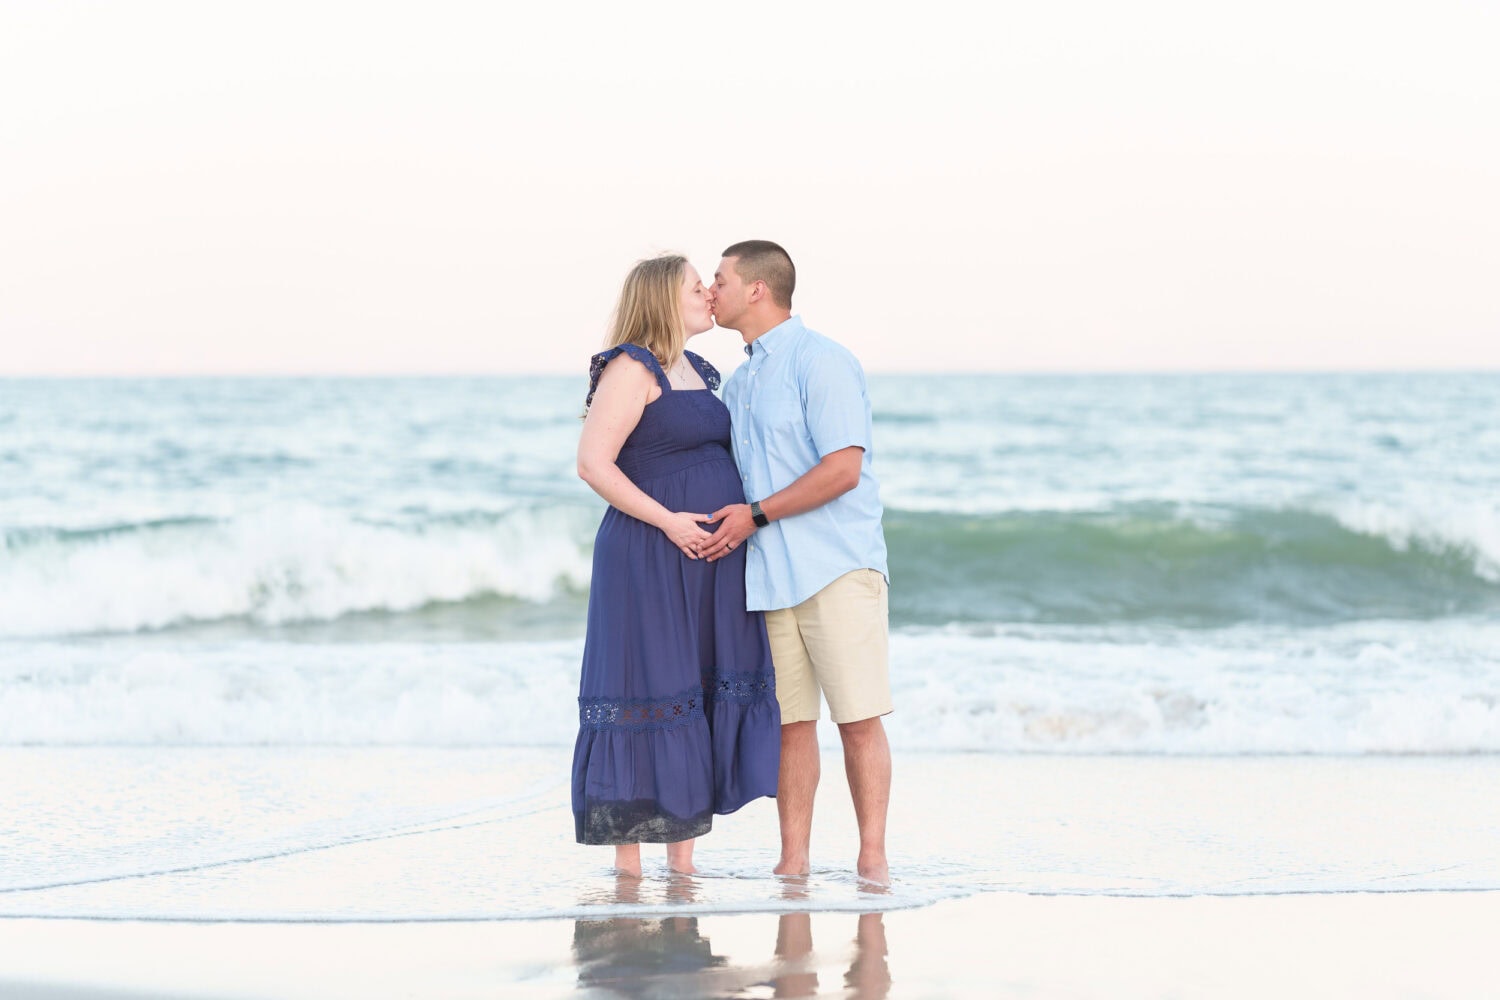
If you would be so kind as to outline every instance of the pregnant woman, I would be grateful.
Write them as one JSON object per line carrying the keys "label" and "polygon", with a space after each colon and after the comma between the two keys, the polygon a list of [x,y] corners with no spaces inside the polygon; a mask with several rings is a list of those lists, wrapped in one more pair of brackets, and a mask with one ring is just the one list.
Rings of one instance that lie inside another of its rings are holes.
{"label": "pregnant woman", "polygon": [[730,454],[730,415],[712,391],[721,381],[713,366],[683,348],[688,338],[712,328],[711,294],[685,257],[668,255],[638,262],[625,280],[607,349],[594,357],[578,458],[578,473],[609,505],[596,536],[580,690],[580,728],[573,761],[572,804],[579,843],[615,845],[618,870],[640,875],[640,842],[665,843],[670,868],[692,873],[693,839],[709,831],[714,813],[729,814],[756,797],[775,796],[780,752],[780,717],[763,615],[746,611],[743,550],[713,562],[699,558],[698,549],[712,538],[705,513],[744,500],[740,475]]}

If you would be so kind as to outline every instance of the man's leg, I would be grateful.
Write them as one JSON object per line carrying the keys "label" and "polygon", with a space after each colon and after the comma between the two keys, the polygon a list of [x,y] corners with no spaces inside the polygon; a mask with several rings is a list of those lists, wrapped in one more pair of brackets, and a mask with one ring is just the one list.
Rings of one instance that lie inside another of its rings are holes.
{"label": "man's leg", "polygon": [[888,664],[888,594],[883,574],[864,568],[840,577],[799,608],[799,621],[805,646],[843,742],[846,773],[861,834],[857,868],[860,877],[884,884],[890,880],[885,845],[891,778],[891,756],[881,716],[892,711]]}
{"label": "man's leg", "polygon": [[765,621],[776,677],[776,692],[783,721],[777,799],[782,846],[780,859],[773,873],[785,875],[807,874],[810,870],[810,833],[814,798],[820,775],[820,763],[815,724],[819,715],[820,695],[794,609],[779,609],[766,612]]}
{"label": "man's leg", "polygon": [[782,725],[781,752],[777,801],[782,846],[780,860],[774,870],[775,874],[789,875],[806,874],[810,871],[810,835],[815,794],[820,775],[820,757],[816,734],[816,721],[805,721]]}
{"label": "man's leg", "polygon": [[838,724],[844,750],[845,767],[860,834],[860,846],[857,865],[858,876],[873,882],[888,884],[890,878],[886,852],[885,839],[892,770],[890,750],[881,718],[876,717],[855,722]]}

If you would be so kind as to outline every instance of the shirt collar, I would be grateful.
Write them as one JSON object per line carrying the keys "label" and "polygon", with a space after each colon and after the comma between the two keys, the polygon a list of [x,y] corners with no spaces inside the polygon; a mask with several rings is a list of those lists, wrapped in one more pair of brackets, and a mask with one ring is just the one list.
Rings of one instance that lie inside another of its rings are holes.
{"label": "shirt collar", "polygon": [[754,348],[758,346],[768,354],[774,354],[777,349],[785,344],[805,329],[799,315],[794,315],[767,331],[750,344],[745,346],[745,353],[749,356],[753,356]]}

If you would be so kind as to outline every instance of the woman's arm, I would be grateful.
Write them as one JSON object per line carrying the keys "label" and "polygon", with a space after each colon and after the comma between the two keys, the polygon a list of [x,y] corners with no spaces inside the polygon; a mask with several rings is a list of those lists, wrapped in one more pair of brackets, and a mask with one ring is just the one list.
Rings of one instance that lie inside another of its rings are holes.
{"label": "woman's arm", "polygon": [[706,515],[671,511],[639,489],[617,466],[616,460],[625,441],[638,424],[646,406],[660,391],[652,375],[642,363],[621,354],[609,363],[601,375],[585,420],[577,452],[577,474],[605,500],[621,512],[658,528],[690,558],[697,559],[697,546],[713,537],[697,523],[709,520]]}

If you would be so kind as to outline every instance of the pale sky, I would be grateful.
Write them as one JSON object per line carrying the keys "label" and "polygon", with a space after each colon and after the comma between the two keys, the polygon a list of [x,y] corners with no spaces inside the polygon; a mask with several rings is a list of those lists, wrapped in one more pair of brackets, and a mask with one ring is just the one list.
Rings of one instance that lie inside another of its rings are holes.
{"label": "pale sky", "polygon": [[[862,4],[782,3],[82,3],[0,0],[0,374],[581,373],[599,344],[622,276],[636,258],[670,248],[709,272],[726,244],[749,237],[781,241],[800,268],[796,309],[809,325],[850,346],[872,372],[1500,368],[1500,6],[1492,2],[1082,2]],[[693,343],[721,365],[737,360],[737,335],[712,331]]]}

